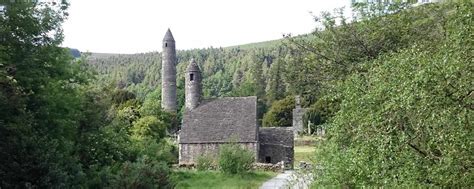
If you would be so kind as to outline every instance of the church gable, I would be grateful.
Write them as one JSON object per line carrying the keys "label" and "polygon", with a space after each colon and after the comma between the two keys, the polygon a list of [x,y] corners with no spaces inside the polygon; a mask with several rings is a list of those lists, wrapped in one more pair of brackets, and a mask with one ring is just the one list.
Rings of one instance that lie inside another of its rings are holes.
{"label": "church gable", "polygon": [[232,141],[237,142],[257,142],[258,138],[257,115],[257,98],[253,96],[254,97],[228,97],[202,101],[196,109],[188,110],[184,113],[182,127],[180,133],[180,144],[187,143],[220,143]]}

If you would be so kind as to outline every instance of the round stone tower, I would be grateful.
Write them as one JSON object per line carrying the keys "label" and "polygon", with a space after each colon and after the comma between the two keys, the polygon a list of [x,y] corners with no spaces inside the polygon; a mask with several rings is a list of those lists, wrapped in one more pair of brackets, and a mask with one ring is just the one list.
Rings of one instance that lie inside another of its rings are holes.
{"label": "round stone tower", "polygon": [[170,112],[177,112],[176,77],[176,66],[177,62],[175,45],[175,41],[171,32],[169,28],[165,35],[163,40],[162,55],[162,68],[161,72],[162,76],[162,95],[161,93],[162,98],[161,105],[164,110]]}
{"label": "round stone tower", "polygon": [[199,105],[201,98],[201,91],[202,93],[201,84],[201,79],[202,81],[201,73],[199,67],[194,59],[193,58],[187,68],[185,78],[185,105],[188,110],[191,110],[195,108]]}

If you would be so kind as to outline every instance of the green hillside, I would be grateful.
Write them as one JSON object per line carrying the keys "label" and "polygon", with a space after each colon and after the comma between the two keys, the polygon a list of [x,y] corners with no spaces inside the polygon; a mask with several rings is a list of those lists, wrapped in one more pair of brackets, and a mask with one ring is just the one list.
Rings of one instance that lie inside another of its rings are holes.
{"label": "green hillside", "polygon": [[[251,43],[239,45],[224,47],[221,48],[228,49],[232,49],[236,48],[244,50],[256,49],[260,48],[264,49],[269,48],[271,48],[282,45],[282,44],[284,40],[283,38],[281,39],[266,41]],[[129,55],[134,55],[132,54],[124,54],[108,53],[104,53],[88,52],[90,57],[95,58],[106,58],[111,56],[115,56],[124,55],[124,56]],[[136,53],[139,54],[144,54],[142,53]],[[198,50],[202,50],[204,49],[200,49]]]}
{"label": "green hillside", "polygon": [[281,45],[284,39],[276,39],[278,40],[274,40],[259,42],[246,44],[231,46],[227,47],[223,47],[229,49],[234,48],[238,48],[248,50],[248,49],[265,48],[269,48]]}

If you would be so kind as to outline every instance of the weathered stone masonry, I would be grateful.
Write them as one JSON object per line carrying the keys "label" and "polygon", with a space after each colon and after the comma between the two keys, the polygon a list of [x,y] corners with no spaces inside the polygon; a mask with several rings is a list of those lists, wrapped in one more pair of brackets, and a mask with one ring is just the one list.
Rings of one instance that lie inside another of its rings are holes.
{"label": "weathered stone masonry", "polygon": [[[185,78],[185,108],[181,128],[178,139],[179,149],[179,164],[194,164],[197,157],[207,154],[217,158],[222,145],[230,142],[239,144],[253,153],[257,161],[275,163],[284,161],[292,167],[293,159],[293,132],[292,128],[259,128],[257,121],[257,97],[253,96],[249,97],[232,97],[202,100],[202,85],[201,87],[202,76],[198,65],[193,59],[187,67]],[[176,56],[175,42],[170,30],[168,30],[163,40],[162,83],[162,107],[169,112],[176,112],[177,108],[176,93],[176,65],[177,61]]]}
{"label": "weathered stone masonry", "polygon": [[294,135],[296,136],[304,131],[303,117],[307,111],[307,108],[302,108],[300,104],[300,97],[298,96],[295,97],[296,104],[295,109],[294,108],[292,113],[293,118],[292,125],[294,131]]}
{"label": "weathered stone masonry", "polygon": [[[219,151],[221,145],[226,144],[224,143],[197,143],[193,144],[179,144],[179,160],[180,164],[192,164],[196,162],[196,158],[200,156],[201,155],[209,155],[216,158],[218,157]],[[258,154],[258,143],[254,142],[250,142],[252,143],[238,143],[246,149],[254,153],[254,154]]]}
{"label": "weathered stone masonry", "polygon": [[161,105],[163,109],[169,112],[175,113],[177,109],[176,85],[176,66],[177,62],[176,53],[175,41],[172,34],[170,30],[168,29],[163,40],[162,64],[161,73],[162,79],[162,98]]}
{"label": "weathered stone masonry", "polygon": [[294,138],[293,129],[290,127],[266,127],[260,128],[259,135],[260,150],[259,157],[259,162],[270,163],[274,164],[283,161],[290,167],[293,168],[294,154]]}
{"label": "weathered stone masonry", "polygon": [[200,105],[193,109],[186,109],[183,116],[183,122],[179,138],[180,164],[192,164],[198,156],[208,152],[217,155],[221,145],[226,143],[233,142],[241,145],[254,152],[254,155],[257,159],[259,150],[258,139],[257,114],[256,109],[256,97],[231,97],[227,98],[221,98],[201,101]]}

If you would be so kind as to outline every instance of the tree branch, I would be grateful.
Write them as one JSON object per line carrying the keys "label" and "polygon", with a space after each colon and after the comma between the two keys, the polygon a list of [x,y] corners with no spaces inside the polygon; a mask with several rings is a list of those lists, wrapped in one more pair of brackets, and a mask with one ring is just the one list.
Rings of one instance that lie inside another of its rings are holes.
{"label": "tree branch", "polygon": [[409,146],[420,154],[424,156],[422,157],[426,157],[427,155],[427,153],[421,150],[416,146],[411,143],[408,143]]}

